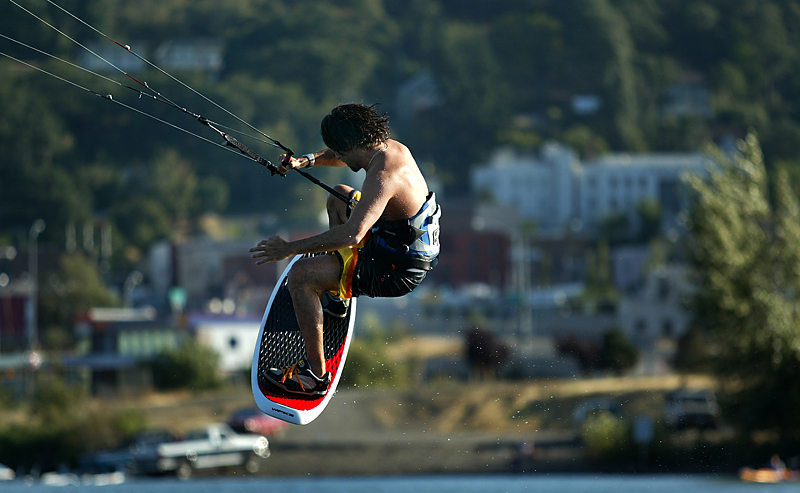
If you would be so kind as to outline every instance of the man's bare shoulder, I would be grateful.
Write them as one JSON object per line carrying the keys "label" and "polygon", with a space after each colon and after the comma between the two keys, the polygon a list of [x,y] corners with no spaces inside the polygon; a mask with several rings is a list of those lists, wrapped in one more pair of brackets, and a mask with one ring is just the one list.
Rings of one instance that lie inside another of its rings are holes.
{"label": "man's bare shoulder", "polygon": [[384,153],[384,159],[379,162],[378,169],[391,172],[401,172],[405,170],[409,170],[414,172],[418,172],[418,166],[413,156],[408,148],[404,145],[396,141],[390,141],[388,147]]}
{"label": "man's bare shoulder", "polygon": [[397,141],[390,141],[392,145],[389,147],[392,148],[393,147],[395,152],[402,161],[412,163],[416,166],[416,162],[410,150],[403,144]]}
{"label": "man's bare shoulder", "polygon": [[416,213],[426,199],[428,192],[427,184],[408,148],[404,145],[396,141],[390,141],[383,160],[375,162],[376,166],[370,169],[365,180],[365,189],[368,180],[381,189],[383,193],[389,196],[388,203],[381,218],[389,220],[403,219],[411,216]]}

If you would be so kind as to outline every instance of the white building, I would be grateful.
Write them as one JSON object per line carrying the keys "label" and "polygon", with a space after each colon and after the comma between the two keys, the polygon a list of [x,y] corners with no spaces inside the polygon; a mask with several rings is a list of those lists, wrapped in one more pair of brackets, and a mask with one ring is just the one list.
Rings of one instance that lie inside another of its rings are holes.
{"label": "white building", "polygon": [[219,370],[223,373],[228,374],[249,369],[252,362],[256,342],[260,328],[260,319],[255,318],[209,317],[204,318],[200,317],[192,322],[192,328],[198,343],[215,351],[219,356]]}
{"label": "white building", "polygon": [[[147,68],[146,62],[127,51],[105,40],[86,43],[87,50],[81,50],[78,60],[78,64],[82,67],[97,72],[108,72],[115,73],[121,70],[131,73],[141,72]],[[147,43],[135,41],[129,44],[132,51],[145,58],[149,56]]]}
{"label": "white building", "polygon": [[643,286],[638,292],[628,294],[620,299],[619,312],[620,324],[630,338],[638,343],[648,343],[662,339],[678,339],[687,331],[691,318],[685,303],[694,291],[689,280],[689,267],[684,265],[670,264],[650,270],[643,275]]}
{"label": "white building", "polygon": [[173,69],[212,72],[220,72],[224,66],[224,44],[216,39],[198,38],[189,38],[187,39],[174,39],[161,44],[155,51],[155,56],[159,65]]}
{"label": "white building", "polygon": [[545,146],[539,158],[517,155],[507,150],[499,150],[487,165],[474,169],[471,176],[472,187],[478,196],[489,197],[496,203],[518,207],[524,219],[535,221],[540,235],[557,235],[579,225],[585,230],[594,230],[608,215],[620,213],[636,219],[636,208],[645,199],[654,199],[660,203],[665,220],[674,217],[683,207],[681,196],[681,175],[685,173],[704,173],[713,163],[709,157],[701,153],[683,154],[610,154],[582,164],[574,151],[552,142]]}
{"label": "white building", "polygon": [[617,312],[620,328],[643,350],[637,371],[642,374],[661,374],[670,366],[675,355],[676,343],[688,330],[692,318],[687,306],[687,301],[694,291],[689,278],[689,267],[684,265],[668,264],[650,270],[643,275],[643,287],[638,291],[621,297]]}
{"label": "white building", "polygon": [[564,227],[574,215],[577,185],[576,181],[580,171],[577,153],[555,144],[549,144],[544,147],[540,160],[529,156],[518,156],[508,150],[497,151],[488,165],[474,169],[471,175],[472,187],[478,197],[490,197],[495,203],[517,207],[524,219],[535,221],[541,233],[554,232]]}
{"label": "white building", "polygon": [[685,173],[699,174],[707,172],[713,163],[708,156],[699,153],[687,154],[610,154],[586,163],[581,169],[578,192],[580,205],[576,216],[586,225],[590,227],[597,225],[610,214],[621,213],[635,219],[637,206],[645,199],[655,199],[661,206],[663,217],[668,221],[676,216],[685,206],[681,194],[681,176]]}

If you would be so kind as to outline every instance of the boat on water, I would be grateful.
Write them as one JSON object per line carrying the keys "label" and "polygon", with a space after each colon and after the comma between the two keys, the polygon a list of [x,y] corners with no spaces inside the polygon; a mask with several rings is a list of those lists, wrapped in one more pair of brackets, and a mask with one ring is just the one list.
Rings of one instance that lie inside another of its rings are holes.
{"label": "boat on water", "polygon": [[766,483],[776,483],[794,481],[798,481],[798,471],[789,469],[784,469],[764,468],[754,469],[745,467],[739,470],[739,475],[742,480],[747,482]]}

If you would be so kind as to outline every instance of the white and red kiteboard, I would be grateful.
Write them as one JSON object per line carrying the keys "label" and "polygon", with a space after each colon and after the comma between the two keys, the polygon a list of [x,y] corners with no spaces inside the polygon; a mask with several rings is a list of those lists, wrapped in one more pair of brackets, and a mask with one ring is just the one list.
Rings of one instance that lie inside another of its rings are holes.
{"label": "white and red kiteboard", "polygon": [[331,374],[331,384],[326,396],[305,396],[282,392],[264,379],[262,375],[267,368],[290,366],[305,358],[305,344],[297,323],[292,300],[287,288],[287,276],[296,261],[304,256],[298,254],[290,262],[281,276],[272,294],[264,314],[255,348],[251,374],[251,382],[253,393],[257,406],[264,413],[291,423],[303,425],[312,422],[325,408],[334,394],[341,376],[352,336],[356,310],[356,298],[352,298],[347,316],[340,319],[324,314],[324,349],[327,369]]}

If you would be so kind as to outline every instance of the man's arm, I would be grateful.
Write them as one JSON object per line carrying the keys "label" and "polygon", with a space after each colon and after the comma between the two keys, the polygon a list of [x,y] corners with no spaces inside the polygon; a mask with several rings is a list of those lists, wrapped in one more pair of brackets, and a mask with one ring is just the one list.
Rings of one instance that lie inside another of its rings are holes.
{"label": "man's arm", "polygon": [[334,251],[342,248],[354,246],[363,240],[369,230],[380,218],[385,209],[389,199],[393,194],[392,186],[384,177],[385,172],[381,171],[371,176],[369,172],[364,182],[361,199],[356,205],[347,222],[314,236],[294,241],[288,242],[279,236],[275,236],[261,242],[255,247],[250,250],[259,265],[268,262],[282,260],[298,254]]}
{"label": "man's arm", "polygon": [[305,168],[315,166],[344,167],[345,163],[336,157],[335,153],[329,149],[308,154],[298,157],[291,156],[287,161],[287,155],[281,155],[281,161],[278,166],[278,171],[283,175],[291,169],[300,168]]}

